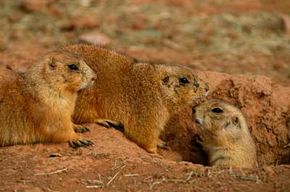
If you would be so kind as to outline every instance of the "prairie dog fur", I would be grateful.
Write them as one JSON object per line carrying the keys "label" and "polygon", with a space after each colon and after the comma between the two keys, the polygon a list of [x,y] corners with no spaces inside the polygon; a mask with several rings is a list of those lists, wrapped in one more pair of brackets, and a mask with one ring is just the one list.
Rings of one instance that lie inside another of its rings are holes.
{"label": "prairie dog fur", "polygon": [[144,63],[137,63],[134,59],[109,50],[90,45],[84,45],[80,44],[65,47],[64,50],[72,51],[80,54],[97,75],[97,82],[91,88],[81,91],[78,97],[73,118],[76,123],[82,123],[97,122],[97,119],[109,119],[120,122],[124,125],[124,132],[127,137],[149,152],[156,153],[159,140],[159,135],[171,115],[177,113],[196,98],[204,96],[208,90],[208,86],[195,75],[191,69],[176,65],[168,65]]}
{"label": "prairie dog fur", "polygon": [[201,139],[201,144],[204,150],[208,153],[209,159],[209,164],[213,166],[229,167],[250,168],[255,167],[256,163],[256,149],[255,145],[248,128],[244,117],[240,110],[234,106],[229,104],[222,101],[213,99],[205,102],[193,108],[194,118],[198,128]]}
{"label": "prairie dog fur", "polygon": [[25,73],[17,73],[7,68],[0,71],[0,146],[20,144],[46,143],[57,142],[69,142],[72,147],[86,146],[91,144],[91,142],[83,139],[74,132],[73,124],[71,120],[71,116],[73,112],[78,91],[90,85],[95,78],[95,74],[79,56],[73,53],[61,51],[54,51],[48,53],[37,62],[30,67]]}

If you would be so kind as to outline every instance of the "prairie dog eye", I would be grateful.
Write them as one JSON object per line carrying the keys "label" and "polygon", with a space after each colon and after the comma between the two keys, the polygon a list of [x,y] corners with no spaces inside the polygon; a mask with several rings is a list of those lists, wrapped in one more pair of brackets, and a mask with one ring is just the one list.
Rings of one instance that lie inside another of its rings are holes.
{"label": "prairie dog eye", "polygon": [[179,78],[179,82],[183,84],[188,84],[189,82],[189,80],[187,78],[183,77],[181,78]]}
{"label": "prairie dog eye", "polygon": [[214,108],[211,110],[213,113],[223,113],[223,109],[222,109],[218,107]]}
{"label": "prairie dog eye", "polygon": [[192,114],[195,114],[196,113],[196,109],[194,108],[192,108]]}
{"label": "prairie dog eye", "polygon": [[75,64],[69,64],[68,67],[70,70],[75,71],[79,70],[78,66]]}

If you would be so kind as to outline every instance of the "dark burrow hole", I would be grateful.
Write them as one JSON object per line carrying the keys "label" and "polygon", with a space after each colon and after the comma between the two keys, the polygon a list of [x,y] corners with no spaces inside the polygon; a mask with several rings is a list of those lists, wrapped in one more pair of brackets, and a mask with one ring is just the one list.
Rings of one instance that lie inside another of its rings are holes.
{"label": "dark burrow hole", "polygon": [[[195,131],[195,127],[194,122],[192,122],[189,110],[192,109],[188,109],[181,115],[177,115],[172,118],[167,125],[165,129],[161,135],[162,140],[166,141],[172,152],[176,153],[181,157],[178,159],[173,159],[165,154],[163,158],[180,161],[180,160],[185,161],[191,162],[195,164],[200,164],[208,166],[208,158],[206,153],[202,149],[198,141],[198,136]],[[288,146],[284,143],[275,145],[271,145],[271,143],[258,141],[258,139],[252,134],[254,140],[257,148],[257,158],[259,167],[266,165],[275,165],[290,164],[290,138],[286,135]]]}

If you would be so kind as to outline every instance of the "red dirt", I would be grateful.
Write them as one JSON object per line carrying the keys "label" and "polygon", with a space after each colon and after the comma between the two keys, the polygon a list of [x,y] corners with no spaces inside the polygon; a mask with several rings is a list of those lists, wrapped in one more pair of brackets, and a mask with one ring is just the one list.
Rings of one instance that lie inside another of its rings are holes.
{"label": "red dirt", "polygon": [[[123,2],[115,1],[60,1],[48,0],[44,3],[39,3],[38,0],[20,1],[1,0],[0,5],[1,24],[0,39],[0,65],[8,65],[17,71],[24,71],[30,64],[47,51],[67,43],[77,42],[89,34],[98,34],[92,38],[109,47],[128,54],[139,59],[169,63],[177,63],[189,66],[196,70],[200,77],[209,83],[211,90],[209,97],[222,99],[238,106],[245,116],[257,147],[259,165],[254,169],[219,169],[206,166],[206,156],[193,141],[196,131],[192,118],[190,106],[170,120],[162,136],[169,144],[169,150],[159,150],[160,155],[151,155],[126,138],[118,131],[88,124],[92,131],[83,135],[95,143],[91,147],[80,149],[69,148],[67,144],[39,144],[27,146],[13,146],[0,148],[0,191],[111,191],[284,191],[290,191],[290,145],[290,110],[290,92],[289,15],[290,5],[288,1],[272,0],[220,1],[206,0],[202,1],[180,0],[135,0]],[[106,37],[106,44],[101,37]]]}
{"label": "red dirt", "polygon": [[[290,166],[268,166],[252,170],[245,169],[241,170],[221,169],[206,167],[188,162],[176,162],[164,159],[149,154],[132,142],[128,141],[120,132],[92,125],[91,126],[91,132],[84,135],[89,138],[94,142],[94,146],[87,148],[77,150],[69,148],[67,144],[63,144],[47,145],[41,144],[30,146],[19,146],[5,147],[0,150],[1,155],[0,162],[0,185],[2,191],[91,191],[95,189],[100,189],[104,191],[214,191],[234,190],[237,191],[251,190],[262,191],[272,191],[276,190],[285,191],[289,189],[290,185]],[[57,157],[50,157],[52,155]]]}

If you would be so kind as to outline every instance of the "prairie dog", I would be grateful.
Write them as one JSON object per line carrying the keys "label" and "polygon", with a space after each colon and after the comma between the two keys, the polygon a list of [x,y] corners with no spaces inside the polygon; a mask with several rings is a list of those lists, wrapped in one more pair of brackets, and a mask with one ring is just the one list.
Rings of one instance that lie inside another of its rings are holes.
{"label": "prairie dog", "polygon": [[234,106],[229,104],[222,101],[213,99],[200,104],[193,109],[194,118],[196,123],[198,127],[199,134],[201,138],[201,144],[203,148],[208,154],[209,160],[209,164],[213,166],[230,167],[249,168],[253,168],[256,164],[256,149],[255,145],[248,128],[244,117],[240,110]]}
{"label": "prairie dog", "polygon": [[95,75],[91,68],[76,54],[62,51],[54,51],[48,53],[36,63],[31,66],[25,73],[17,73],[8,68],[3,68],[0,73],[0,146],[5,146],[9,145],[58,142],[68,142],[73,147],[86,146],[92,144],[90,141],[82,139],[74,131],[74,126],[71,120],[71,116],[73,112],[78,91],[90,85],[94,79]]}
{"label": "prairie dog", "polygon": [[72,51],[80,54],[97,75],[97,82],[91,88],[81,91],[78,97],[73,118],[76,123],[83,123],[96,122],[100,119],[109,119],[120,122],[124,125],[124,132],[127,137],[152,154],[157,152],[157,144],[162,144],[159,139],[160,132],[162,131],[170,116],[178,112],[197,98],[205,95],[208,90],[207,84],[199,79],[191,69],[176,65],[168,65],[144,63],[139,63],[131,58],[109,50],[90,45],[84,45],[80,44],[65,47],[64,50]]}

